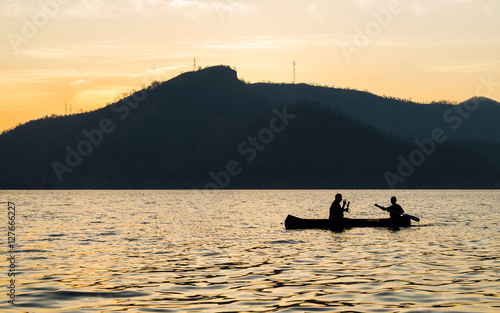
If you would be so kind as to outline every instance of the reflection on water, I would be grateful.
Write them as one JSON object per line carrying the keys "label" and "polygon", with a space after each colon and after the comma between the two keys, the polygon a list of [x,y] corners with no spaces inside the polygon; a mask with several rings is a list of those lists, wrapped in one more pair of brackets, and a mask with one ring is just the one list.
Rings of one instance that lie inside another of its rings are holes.
{"label": "reflection on water", "polygon": [[[345,190],[341,193],[352,203],[350,217],[383,217],[388,214],[373,207],[373,202],[384,203],[394,192],[407,213],[423,218],[419,226],[401,229],[356,228],[339,232],[320,230],[285,230],[282,223],[287,214],[311,218],[326,218],[335,191],[220,191],[204,194],[194,191],[0,191],[1,198],[17,204],[18,239],[16,257],[19,263],[16,309],[23,312],[237,312],[303,312],[308,311],[341,312],[500,312],[499,246],[500,193],[496,191],[376,191]],[[0,307],[2,311],[13,310],[4,294]],[[5,273],[1,278],[3,286],[8,281]],[[5,261],[7,252],[3,244],[2,249]]]}

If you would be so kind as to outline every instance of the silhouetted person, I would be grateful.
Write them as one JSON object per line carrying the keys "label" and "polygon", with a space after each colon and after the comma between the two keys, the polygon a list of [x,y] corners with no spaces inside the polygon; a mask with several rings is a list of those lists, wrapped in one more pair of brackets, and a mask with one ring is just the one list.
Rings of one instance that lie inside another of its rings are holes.
{"label": "silhouetted person", "polygon": [[390,212],[390,217],[394,219],[399,219],[404,212],[404,211],[400,205],[396,203],[397,200],[395,196],[392,196],[390,202],[391,200],[391,206],[390,206],[386,208],[376,204],[374,205],[380,208],[389,212]]}
{"label": "silhouetted person", "polygon": [[341,205],[342,200],[342,196],[340,193],[336,194],[335,199],[331,205],[329,218],[331,222],[342,222],[344,212],[348,212],[349,210],[349,203],[347,203],[347,208],[346,205],[346,200],[344,200],[342,206]]}

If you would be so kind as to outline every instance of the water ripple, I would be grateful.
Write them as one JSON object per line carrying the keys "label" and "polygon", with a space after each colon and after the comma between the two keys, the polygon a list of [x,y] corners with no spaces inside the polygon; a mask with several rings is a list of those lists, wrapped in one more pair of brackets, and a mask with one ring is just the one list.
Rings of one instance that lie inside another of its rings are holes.
{"label": "water ripple", "polygon": [[[423,217],[419,226],[396,231],[381,228],[348,230],[340,232],[318,230],[288,231],[283,228],[284,217],[290,213],[306,217],[324,217],[332,195],[330,191],[216,191],[213,199],[200,199],[195,191],[31,191],[18,194],[26,200],[19,221],[24,223],[17,252],[20,264],[18,281],[17,308],[31,312],[361,312],[492,312],[500,310],[500,257],[500,240],[498,224],[500,201],[497,191],[400,191],[400,196],[410,208],[409,213]],[[389,199],[391,193],[383,191],[343,191],[346,197],[352,200],[353,216],[379,216],[384,213],[371,209],[364,211],[358,208],[371,206],[374,199]],[[446,214],[433,211],[432,207],[446,207]],[[0,310],[7,311],[12,308],[1,302]],[[468,202],[471,198],[482,204],[477,207]],[[57,205],[57,199],[65,199],[64,205]],[[148,210],[139,211],[143,203]],[[464,210],[464,206],[475,210]]]}

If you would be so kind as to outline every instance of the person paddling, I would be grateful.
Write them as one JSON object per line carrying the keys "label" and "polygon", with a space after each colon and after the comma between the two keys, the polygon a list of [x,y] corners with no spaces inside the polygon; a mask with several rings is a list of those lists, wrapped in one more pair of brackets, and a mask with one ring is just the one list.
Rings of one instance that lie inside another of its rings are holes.
{"label": "person paddling", "polygon": [[394,195],[390,200],[391,204],[392,205],[386,208],[376,204],[374,205],[381,209],[390,212],[390,217],[393,219],[399,219],[404,212],[403,208],[398,204],[396,203],[397,199]]}
{"label": "person paddling", "polygon": [[343,216],[344,212],[348,212],[349,210],[349,202],[347,202],[347,207],[346,204],[346,200],[344,200],[342,206],[341,205],[342,199],[342,195],[339,193],[335,195],[335,199],[331,205],[329,218],[330,222],[334,222],[337,223],[342,222],[344,217]]}

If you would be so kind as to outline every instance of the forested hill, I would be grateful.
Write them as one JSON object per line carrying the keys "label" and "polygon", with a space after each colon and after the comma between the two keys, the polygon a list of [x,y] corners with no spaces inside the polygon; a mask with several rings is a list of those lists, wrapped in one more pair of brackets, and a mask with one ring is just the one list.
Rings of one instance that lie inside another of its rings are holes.
{"label": "forested hill", "polygon": [[251,85],[253,89],[266,96],[274,103],[282,105],[300,100],[315,101],[336,109],[348,115],[356,117],[362,121],[379,129],[402,137],[417,138],[427,138],[435,128],[441,128],[445,130],[451,139],[482,141],[493,141],[500,142],[500,103],[484,97],[475,97],[457,105],[441,102],[426,104],[415,103],[407,100],[381,97],[367,92],[348,89],[341,89],[301,84],[281,84],[260,83]]}
{"label": "forested hill", "polygon": [[[225,65],[182,74],[164,83],[156,83],[106,107],[92,112],[67,116],[49,117],[24,124],[0,136],[0,182],[0,187],[8,188],[7,180],[21,186],[52,186],[56,188],[396,188],[488,188],[500,186],[500,171],[494,160],[500,152],[498,140],[491,132],[499,126],[491,122],[500,118],[500,106],[489,99],[477,99],[477,106],[462,104],[469,116],[461,115],[460,126],[456,117],[458,107],[445,104],[424,105],[379,97],[366,92],[304,85],[248,84],[238,79],[235,71]],[[469,123],[478,123],[473,132],[468,132]]]}

